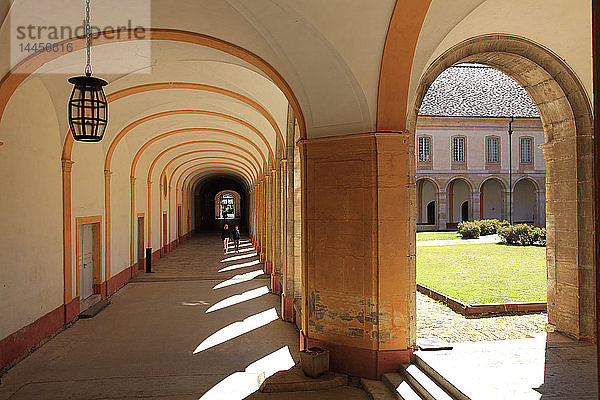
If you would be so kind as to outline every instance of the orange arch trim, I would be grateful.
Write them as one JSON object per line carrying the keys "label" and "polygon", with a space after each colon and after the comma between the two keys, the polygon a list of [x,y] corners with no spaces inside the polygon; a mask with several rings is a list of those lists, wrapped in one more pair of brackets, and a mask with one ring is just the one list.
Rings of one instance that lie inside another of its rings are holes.
{"label": "orange arch trim", "polygon": [[[407,107],[411,71],[418,38],[430,4],[432,0],[409,0],[407,1],[397,1],[392,14],[384,47],[379,78],[377,112],[377,131],[406,131]],[[405,17],[410,14],[410,18]]]}
{"label": "orange arch trim", "polygon": [[[152,144],[163,138],[180,133],[210,130],[206,128],[183,128],[167,132],[153,138],[145,143],[138,151],[134,157],[132,164],[130,175],[135,178],[135,171],[139,160],[144,151]],[[261,171],[262,169],[260,162],[256,159],[252,153],[242,147],[228,142],[203,140],[196,141],[191,141],[180,143],[169,148],[169,150],[181,146],[189,144],[199,144],[203,143],[210,144],[220,144],[234,147],[247,153],[255,160]],[[266,165],[266,159],[256,144],[245,137],[232,132],[219,130],[217,128],[216,132],[234,135],[234,136],[242,138],[254,146],[259,153],[265,165]]]}
{"label": "orange arch trim", "polygon": [[[142,40],[163,41],[173,41],[203,46],[219,50],[250,63],[266,74],[284,94],[296,114],[302,137],[305,137],[306,128],[304,119],[300,105],[291,88],[279,72],[263,59],[255,54],[239,46],[214,37],[194,32],[170,29],[146,28],[148,35]],[[0,120],[3,115],[9,100],[19,86],[23,82],[32,74],[28,71],[35,71],[48,62],[70,53],[66,51],[52,52],[41,51],[33,54],[22,61],[4,76],[0,82]],[[122,35],[108,39],[105,34],[92,41],[92,46],[136,40],[135,35]],[[85,48],[86,42],[84,38],[74,38],[63,41],[64,44],[72,43],[72,51],[77,51]],[[67,45],[58,47],[66,50]],[[63,159],[70,159],[70,149],[67,154],[69,157]]]}
{"label": "orange arch trim", "polygon": [[[260,175],[259,171],[255,165],[253,164],[251,160],[241,154],[226,150],[204,149],[195,150],[179,154],[175,156],[170,160],[168,162],[163,170],[167,168],[172,162],[184,156],[192,154],[212,152],[230,154],[242,158],[249,163],[249,164],[253,169],[256,175],[258,176]],[[155,159],[156,160],[162,157],[164,154],[173,149],[189,143],[179,144],[170,148],[166,149],[158,155]],[[214,156],[214,158],[219,156]]]}
{"label": "orange arch trim", "polygon": [[[174,169],[170,176],[168,183],[169,187],[171,187],[172,180],[178,169],[183,166],[189,163],[200,160],[223,160],[230,161],[239,166],[244,171],[249,174],[250,178],[250,184],[254,182],[257,178],[247,166],[237,159],[229,157],[221,157],[210,156],[206,157],[199,157],[184,161]],[[176,161],[176,158],[168,162],[163,169],[161,176],[167,174],[167,168],[171,163]]]}
{"label": "orange arch trim", "polygon": [[[105,162],[105,171],[110,171],[112,156],[118,143],[124,136],[135,128],[149,121],[168,116],[179,115],[207,115],[229,120],[240,124],[250,129],[260,137],[268,148],[273,164],[275,164],[275,160],[272,149],[264,136],[252,125],[247,122],[232,116],[225,114],[211,111],[201,110],[170,110],[149,115],[131,123],[121,130],[111,143],[106,155]],[[71,136],[68,134],[67,138]]]}

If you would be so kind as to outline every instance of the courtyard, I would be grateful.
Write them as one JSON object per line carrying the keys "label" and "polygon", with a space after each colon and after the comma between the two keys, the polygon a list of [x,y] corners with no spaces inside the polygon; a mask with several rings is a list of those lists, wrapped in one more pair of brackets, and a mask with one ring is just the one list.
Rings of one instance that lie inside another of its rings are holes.
{"label": "courtyard", "polygon": [[[545,247],[535,246],[511,246],[500,243],[488,243],[483,242],[475,244],[417,246],[417,283],[438,291],[465,304],[546,301]],[[543,333],[548,320],[546,312],[526,315],[511,315],[476,318],[467,318],[453,311],[445,305],[422,294],[417,292],[417,339],[447,343],[470,341],[520,339]],[[417,240],[439,240],[454,239],[455,232],[426,232],[417,234]]]}

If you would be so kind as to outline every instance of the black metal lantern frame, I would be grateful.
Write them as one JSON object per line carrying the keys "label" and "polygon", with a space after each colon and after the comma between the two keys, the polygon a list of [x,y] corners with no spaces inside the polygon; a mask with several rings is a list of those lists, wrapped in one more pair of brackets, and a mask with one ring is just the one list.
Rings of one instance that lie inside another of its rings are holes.
{"label": "black metal lantern frame", "polygon": [[75,85],[69,101],[69,108],[68,113],[69,123],[73,137],[76,141],[91,142],[98,142],[102,139],[108,120],[108,106],[106,98],[102,88],[108,83],[101,79],[86,75],[86,76],[71,77],[68,81]]}
{"label": "black metal lantern frame", "polygon": [[106,81],[92,76],[90,49],[91,45],[90,40],[90,0],[86,0],[86,18],[85,22],[86,46],[86,57],[85,76],[73,77],[67,80],[74,85],[72,93],[69,101],[68,114],[69,125],[74,140],[85,142],[99,142],[103,137],[108,121],[108,104],[103,90],[103,86],[108,85]]}

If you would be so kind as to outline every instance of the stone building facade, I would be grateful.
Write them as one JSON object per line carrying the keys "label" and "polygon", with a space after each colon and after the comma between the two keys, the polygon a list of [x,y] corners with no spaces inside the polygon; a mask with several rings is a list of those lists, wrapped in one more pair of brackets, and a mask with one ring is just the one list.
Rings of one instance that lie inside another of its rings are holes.
{"label": "stone building facade", "polygon": [[417,230],[433,230],[454,229],[460,221],[494,218],[545,227],[545,163],[540,145],[545,142],[543,128],[535,107],[523,89],[507,76],[496,70],[478,65],[462,65],[449,68],[433,84],[425,97],[418,120],[415,144],[417,172],[416,192],[417,202]]}

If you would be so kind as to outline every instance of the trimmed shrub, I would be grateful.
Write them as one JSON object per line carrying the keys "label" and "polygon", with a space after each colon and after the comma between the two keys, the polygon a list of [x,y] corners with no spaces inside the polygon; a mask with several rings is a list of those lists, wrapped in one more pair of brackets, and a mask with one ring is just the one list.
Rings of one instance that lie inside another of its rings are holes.
{"label": "trimmed shrub", "polygon": [[525,224],[518,224],[512,226],[510,225],[499,228],[498,233],[502,240],[504,242],[511,245],[522,245],[527,246],[537,244],[542,246],[546,246],[546,228],[533,227]]}
{"label": "trimmed shrub", "polygon": [[518,236],[515,231],[514,226],[509,225],[507,226],[503,226],[498,229],[498,234],[501,238],[503,242],[508,244],[510,245],[514,245],[518,244],[519,237]]}
{"label": "trimmed shrub", "polygon": [[477,223],[480,228],[480,234],[483,236],[487,235],[496,234],[497,233],[497,229],[500,222],[498,220],[494,219],[486,219],[488,220],[484,220],[474,221]]}
{"label": "trimmed shrub", "polygon": [[501,228],[502,228],[510,226],[510,224],[507,220],[500,221],[498,221],[497,228],[497,234],[499,230]]}
{"label": "trimmed shrub", "polygon": [[462,239],[472,239],[479,238],[480,234],[481,234],[481,230],[479,226],[476,222],[465,221],[458,224],[458,233],[461,235]]}
{"label": "trimmed shrub", "polygon": [[533,229],[533,234],[532,232],[534,242],[541,246],[546,246],[546,228],[542,228],[536,227],[534,228]]}
{"label": "trimmed shrub", "polygon": [[533,232],[534,228],[526,224],[518,224],[514,226],[515,232],[518,237],[519,244],[527,246],[528,245],[533,245],[535,241],[534,242]]}

